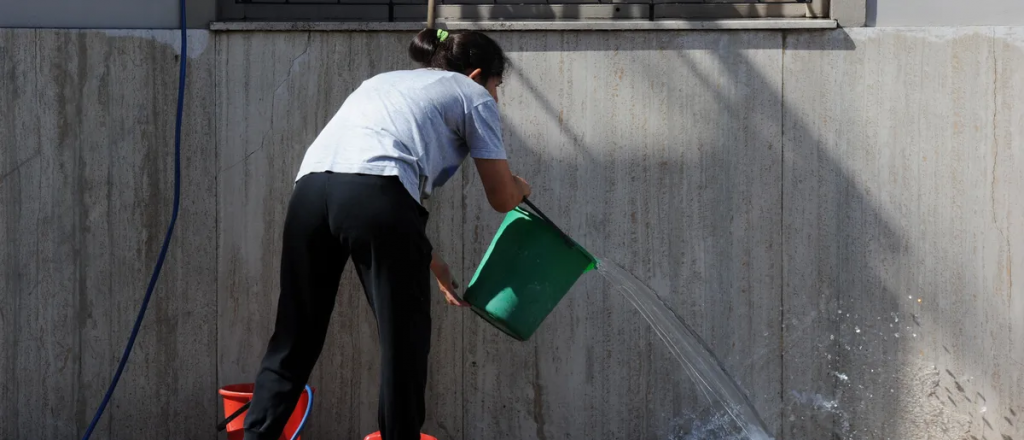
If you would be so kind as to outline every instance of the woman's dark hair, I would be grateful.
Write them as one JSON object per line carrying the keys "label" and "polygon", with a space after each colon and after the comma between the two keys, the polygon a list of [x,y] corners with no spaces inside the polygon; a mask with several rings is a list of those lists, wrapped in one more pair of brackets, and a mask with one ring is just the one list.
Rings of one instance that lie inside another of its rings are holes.
{"label": "woman's dark hair", "polygon": [[482,33],[476,31],[450,32],[442,42],[440,37],[446,32],[435,29],[425,29],[414,38],[409,47],[409,54],[412,59],[424,67],[441,69],[465,74],[470,69],[481,69],[484,79],[496,76],[501,77],[504,73],[507,61],[503,51],[495,41]]}

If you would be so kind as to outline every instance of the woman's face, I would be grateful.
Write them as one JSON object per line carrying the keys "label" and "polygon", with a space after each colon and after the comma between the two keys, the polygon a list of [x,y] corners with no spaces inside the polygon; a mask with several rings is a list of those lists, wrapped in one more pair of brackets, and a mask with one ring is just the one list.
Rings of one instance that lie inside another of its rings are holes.
{"label": "woman's face", "polygon": [[498,96],[497,89],[502,83],[502,78],[494,76],[490,77],[486,81],[482,79],[483,77],[481,69],[473,69],[468,74],[469,78],[486,88],[496,102],[498,101]]}
{"label": "woman's face", "polygon": [[485,84],[483,84],[488,91],[496,102],[498,101],[498,94],[497,89],[502,83],[502,79],[499,77],[489,77]]}

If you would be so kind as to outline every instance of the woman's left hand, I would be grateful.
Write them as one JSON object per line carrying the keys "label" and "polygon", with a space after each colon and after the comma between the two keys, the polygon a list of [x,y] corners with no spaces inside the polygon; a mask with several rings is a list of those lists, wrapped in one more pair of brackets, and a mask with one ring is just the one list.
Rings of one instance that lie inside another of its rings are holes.
{"label": "woman's left hand", "polygon": [[458,284],[453,278],[449,265],[435,252],[432,254],[431,270],[434,274],[441,292],[445,296],[446,302],[450,305],[461,307],[467,307],[470,305],[459,297],[456,291]]}

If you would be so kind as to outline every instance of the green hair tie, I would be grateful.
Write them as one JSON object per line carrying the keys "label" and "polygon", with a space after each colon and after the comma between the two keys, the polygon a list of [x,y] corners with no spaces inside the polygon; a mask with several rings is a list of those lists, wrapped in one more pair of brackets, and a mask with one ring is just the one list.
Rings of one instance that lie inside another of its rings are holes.
{"label": "green hair tie", "polygon": [[449,32],[446,31],[442,29],[438,29],[437,31],[437,35],[439,42],[444,42],[447,38],[449,36]]}

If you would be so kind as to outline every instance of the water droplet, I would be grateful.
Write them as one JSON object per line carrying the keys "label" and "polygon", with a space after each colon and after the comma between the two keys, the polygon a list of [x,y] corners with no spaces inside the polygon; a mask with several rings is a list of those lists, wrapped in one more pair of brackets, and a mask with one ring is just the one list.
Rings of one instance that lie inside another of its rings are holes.
{"label": "water droplet", "polygon": [[983,406],[980,410],[981,413],[985,413],[987,411],[987,407],[985,407]]}
{"label": "water droplet", "polygon": [[855,332],[857,333],[861,333],[861,331],[859,327],[860,326],[855,326]]}
{"label": "water droplet", "polygon": [[837,313],[842,314],[842,310],[841,309],[837,311],[839,312]]}
{"label": "water droplet", "polygon": [[916,338],[917,337],[916,333],[912,335],[914,336],[912,337]]}
{"label": "water droplet", "polygon": [[899,333],[895,333],[894,335],[897,339],[898,337],[899,339],[900,335]]}
{"label": "water droplet", "polygon": [[830,340],[834,340],[835,339],[835,335],[830,335]]}
{"label": "water droplet", "polygon": [[908,299],[913,299],[912,296],[908,296]]}

